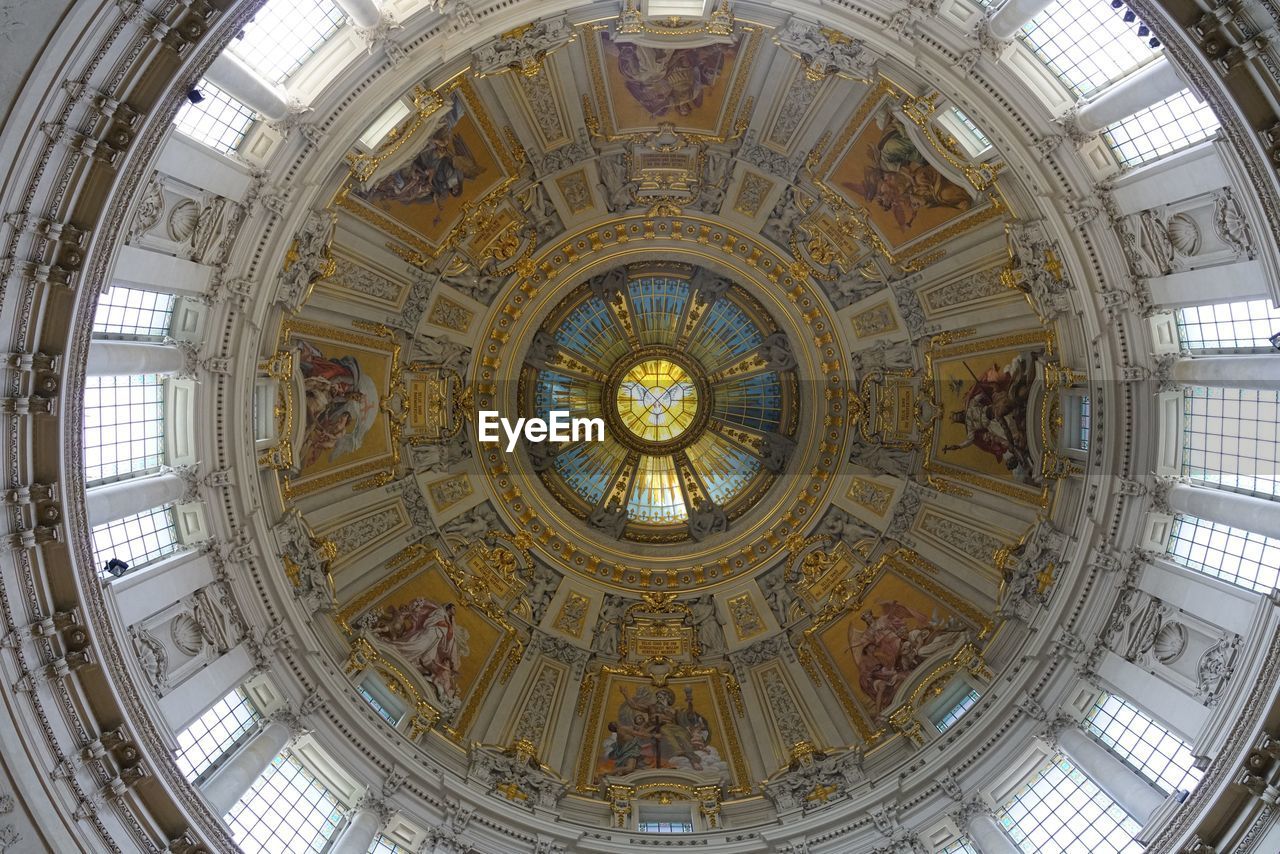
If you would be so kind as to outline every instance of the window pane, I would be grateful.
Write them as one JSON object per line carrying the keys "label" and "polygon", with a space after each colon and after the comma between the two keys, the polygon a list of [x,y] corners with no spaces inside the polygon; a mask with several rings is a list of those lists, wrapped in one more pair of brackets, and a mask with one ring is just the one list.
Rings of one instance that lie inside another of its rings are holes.
{"label": "window pane", "polygon": [[1168,550],[1173,558],[1189,568],[1214,576],[1241,587],[1269,594],[1280,582],[1280,539],[1274,539],[1246,530],[1238,529],[1193,517],[1180,515],[1174,519]]}
{"label": "window pane", "polygon": [[1063,756],[1057,755],[1038,771],[1028,784],[1005,804],[997,819],[1020,849],[1028,854],[1077,854],[1083,852],[1102,854],[1137,853],[1144,849],[1133,840],[1141,826]]}
{"label": "window pane", "polygon": [[228,49],[272,83],[282,83],[291,75],[330,37],[344,24],[345,16],[333,0],[269,0],[243,29],[243,35],[232,40]]}
{"label": "window pane", "polygon": [[973,138],[978,144],[978,149],[985,149],[991,147],[991,141],[983,131],[959,108],[952,106],[951,112],[962,126],[968,130]]}
{"label": "window pane", "polygon": [[232,153],[238,148],[245,134],[256,117],[254,111],[207,81],[202,79],[196,87],[204,98],[199,104],[185,103],[175,117],[176,130],[223,153]]}
{"label": "window pane", "polygon": [[94,551],[94,560],[104,577],[109,574],[104,568],[107,561],[115,557],[129,564],[129,572],[175,551],[179,548],[170,507],[165,506],[107,523],[95,526],[91,533]]}
{"label": "window pane", "polygon": [[1161,48],[1149,45],[1150,36],[1137,36],[1137,22],[1125,23],[1122,9],[1114,9],[1107,3],[1094,0],[1057,0],[1024,27],[1022,37],[1042,61],[1076,94],[1085,95],[1125,75],[1161,53]]}
{"label": "window pane", "polygon": [[386,721],[393,726],[399,724],[399,717],[394,714],[372,693],[368,689],[364,684],[357,685],[357,691],[368,704],[372,708]]}
{"label": "window pane", "polygon": [[1132,166],[1151,161],[1210,137],[1216,132],[1219,126],[1218,120],[1208,105],[1196,99],[1189,90],[1184,90],[1154,106],[1130,116],[1106,129],[1103,134],[1122,166]]}
{"label": "window pane", "polygon": [[195,781],[219,761],[246,736],[258,729],[259,713],[243,692],[238,688],[221,699],[185,729],[177,734],[179,749],[175,757],[177,764],[189,781]]}
{"label": "window pane", "polygon": [[161,338],[169,333],[175,295],[118,286],[113,286],[102,293],[97,304],[92,333],[99,337]]}
{"label": "window pane", "polygon": [[1275,308],[1270,300],[1260,299],[1190,307],[1179,309],[1177,313],[1177,326],[1181,345],[1189,350],[1203,352],[1230,352],[1269,351],[1273,349],[1269,340],[1270,336],[1280,332],[1280,309]]}
{"label": "window pane", "polygon": [[1089,448],[1091,432],[1091,399],[1087,396],[1082,396],[1078,398],[1079,431],[1078,440],[1078,448],[1086,452]]}
{"label": "window pane", "polygon": [[952,726],[978,702],[980,695],[976,690],[970,688],[959,700],[956,704],[946,711],[941,718],[934,721],[935,726],[939,733],[944,732]]}
{"label": "window pane", "polygon": [[1193,767],[1194,759],[1187,744],[1122,697],[1104,692],[1099,696],[1085,721],[1085,729],[1126,762],[1168,794],[1178,790],[1193,790],[1203,774]]}
{"label": "window pane", "polygon": [[268,768],[230,810],[224,819],[241,849],[278,854],[294,854],[298,852],[321,852],[344,819],[344,809],[319,781],[286,751],[276,757]]}
{"label": "window pane", "polygon": [[1280,496],[1280,390],[1265,390],[1193,386],[1184,390],[1184,433],[1182,474],[1222,488],[1269,497]]}
{"label": "window pane", "polygon": [[411,854],[408,850],[398,845],[382,834],[378,834],[368,850],[368,854]]}
{"label": "window pane", "polygon": [[164,462],[164,425],[163,382],[158,374],[125,376],[90,376],[85,380],[83,441],[85,457],[85,479],[91,485],[106,479],[154,470]]}
{"label": "window pane", "polygon": [[966,838],[955,841],[941,850],[938,854],[980,854]]}
{"label": "window pane", "polygon": [[638,828],[640,832],[656,833],[693,833],[692,821],[647,821],[643,820],[638,823]]}

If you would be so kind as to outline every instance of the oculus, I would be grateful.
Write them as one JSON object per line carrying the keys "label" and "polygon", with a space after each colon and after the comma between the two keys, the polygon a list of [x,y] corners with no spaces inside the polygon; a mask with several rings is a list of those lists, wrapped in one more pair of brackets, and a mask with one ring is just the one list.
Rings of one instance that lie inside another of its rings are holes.
{"label": "oculus", "polygon": [[570,292],[544,319],[526,355],[520,394],[521,416],[544,419],[554,410],[603,419],[607,426],[603,442],[570,441],[529,446],[530,464],[552,495],[598,535],[642,542],[699,541],[723,532],[760,501],[778,475],[785,470],[794,441],[798,408],[796,361],[788,339],[758,301],[737,284],[693,265],[654,262],[633,264],[596,277]]}

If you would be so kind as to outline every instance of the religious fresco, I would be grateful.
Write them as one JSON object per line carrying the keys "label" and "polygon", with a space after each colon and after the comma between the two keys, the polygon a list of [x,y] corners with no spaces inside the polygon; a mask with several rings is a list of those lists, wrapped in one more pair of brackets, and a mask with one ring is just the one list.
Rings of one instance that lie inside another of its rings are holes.
{"label": "religious fresco", "polygon": [[965,342],[932,348],[929,355],[933,382],[932,392],[939,414],[925,464],[930,471],[1017,497],[1021,489],[1034,496],[1041,496],[1045,485],[1043,413],[1045,400],[1045,366],[1051,355],[1052,342],[1043,331],[992,339]]}
{"label": "religious fresco", "polygon": [[876,567],[854,583],[862,582],[861,588],[843,606],[829,613],[806,632],[808,649],[819,654],[823,671],[856,726],[865,738],[886,725],[890,712],[904,701],[914,683],[926,674],[926,665],[940,663],[987,628],[987,620],[978,610],[903,562],[887,555]]}
{"label": "religious fresco", "polygon": [[467,603],[438,564],[431,562],[361,607],[361,613],[351,618],[352,625],[364,628],[376,649],[403,665],[404,669],[432,687],[439,703],[447,707],[456,707],[466,699],[487,668],[486,664],[501,644],[505,630]]}
{"label": "religious fresco", "polygon": [[624,777],[635,772],[663,768],[694,773],[709,773],[730,781],[735,777],[726,750],[723,724],[710,677],[670,681],[664,686],[655,686],[646,678],[611,675],[605,681],[602,715],[595,742],[593,786],[607,777]]}
{"label": "religious fresco", "polygon": [[448,111],[411,160],[365,189],[352,189],[351,195],[435,243],[441,242],[469,205],[493,188],[503,177],[502,170],[460,93],[453,92]]}
{"label": "religious fresco", "polygon": [[667,122],[713,134],[717,128],[738,48],[737,42],[674,49],[650,47],[631,43],[617,43],[609,32],[601,32],[601,43],[605,56],[606,78],[618,128],[644,128]]}
{"label": "religious fresco", "polygon": [[885,105],[875,110],[867,122],[855,136],[827,179],[850,202],[866,210],[872,223],[890,246],[901,246],[958,218],[975,206],[969,191],[945,177],[926,157],[900,120]]}
{"label": "religious fresco", "polygon": [[295,319],[284,324],[282,347],[292,354],[295,412],[300,413],[300,436],[293,453],[293,465],[285,475],[287,490],[295,496],[387,467],[396,457],[392,426],[382,403],[398,370],[398,346],[389,338]]}

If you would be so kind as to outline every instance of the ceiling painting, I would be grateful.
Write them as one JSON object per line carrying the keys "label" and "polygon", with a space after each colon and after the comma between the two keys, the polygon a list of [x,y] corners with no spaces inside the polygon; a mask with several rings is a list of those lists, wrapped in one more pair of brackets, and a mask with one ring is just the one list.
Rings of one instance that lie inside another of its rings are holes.
{"label": "ceiling painting", "polygon": [[941,344],[930,349],[931,390],[936,408],[935,427],[928,448],[927,468],[939,475],[1039,501],[1045,496],[1046,405],[1048,401],[1046,366],[1053,360],[1053,339],[1042,330],[981,340]]}
{"label": "ceiling painting", "polygon": [[968,603],[938,585],[899,555],[885,555],[873,566],[845,580],[819,618],[805,632],[807,648],[815,656],[859,734],[872,740],[888,727],[891,712],[906,699],[917,677],[945,661],[989,629],[988,619]]}
{"label": "ceiling painting", "polygon": [[419,111],[388,136],[388,141],[377,154],[352,156],[352,174],[335,199],[340,207],[399,240],[415,252],[434,257],[447,243],[457,227],[482,208],[496,207],[501,200],[493,195],[510,186],[515,178],[516,160],[501,140],[486,110],[468,78],[458,78],[435,92],[420,91],[414,96]]}
{"label": "ceiling painting", "polygon": [[737,787],[747,782],[735,725],[723,685],[715,672],[671,680],[656,686],[648,677],[628,675],[607,670],[599,675],[592,704],[590,735],[579,766],[578,789],[591,789],[647,771],[672,771],[690,778]]}
{"label": "ceiling painting", "polygon": [[[365,654],[388,664],[427,689],[421,693],[436,716],[444,715],[452,722],[451,731],[459,736],[465,733],[481,700],[492,686],[499,667],[516,644],[515,631],[486,600],[477,601],[476,591],[457,583],[470,575],[468,571],[423,550],[410,550],[390,562],[396,571],[338,611],[341,622],[369,648]],[[489,557],[499,564],[498,551],[515,560],[509,551],[494,549]]]}
{"label": "ceiling painting", "polygon": [[727,136],[740,102],[743,88],[762,35],[758,31],[743,27],[732,39],[683,48],[683,41],[658,42],[624,39],[607,29],[600,29],[584,40],[597,102],[601,109],[604,136],[649,132],[667,124],[678,132],[718,138]]}
{"label": "ceiling painting", "polygon": [[292,355],[292,374],[290,378],[291,410],[299,423],[299,440],[293,448],[292,463],[283,476],[287,493],[300,495],[391,466],[398,457],[398,427],[383,405],[399,372],[399,347],[389,335],[367,334],[303,320],[292,320],[283,325],[282,348]]}

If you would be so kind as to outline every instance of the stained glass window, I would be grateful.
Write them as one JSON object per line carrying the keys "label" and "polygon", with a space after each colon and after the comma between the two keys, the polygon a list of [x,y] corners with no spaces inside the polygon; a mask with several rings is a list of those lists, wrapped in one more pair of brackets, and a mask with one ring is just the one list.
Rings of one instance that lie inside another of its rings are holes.
{"label": "stained glass window", "polygon": [[698,392],[693,380],[682,366],[666,359],[651,359],[640,362],[627,371],[618,386],[616,404],[622,425],[636,437],[644,441],[658,443],[666,442],[681,436],[694,421],[698,411]]}
{"label": "stained glass window", "polygon": [[758,328],[740,307],[726,300],[717,300],[708,311],[690,345],[690,353],[710,372],[727,366],[761,343],[763,338]]}
{"label": "stained glass window", "polygon": [[673,346],[676,342],[689,292],[689,284],[683,280],[660,277],[643,277],[632,281],[629,286],[631,301],[635,311],[635,321],[638,333],[646,343],[655,343]]}
{"label": "stained glass window", "polygon": [[667,524],[687,520],[688,514],[679,483],[679,477],[672,458],[668,456],[642,456],[627,508],[630,516],[635,521],[652,524]]}
{"label": "stained glass window", "polygon": [[611,364],[631,349],[630,343],[617,327],[607,306],[599,298],[591,297],[572,310],[555,331],[554,336],[559,344],[594,364]]}

